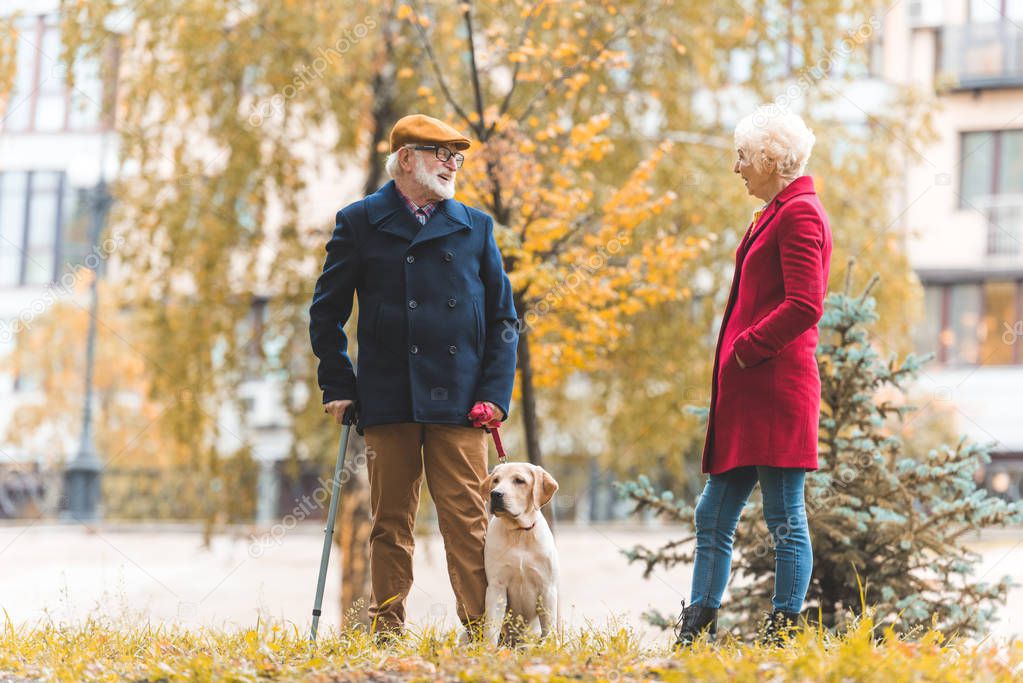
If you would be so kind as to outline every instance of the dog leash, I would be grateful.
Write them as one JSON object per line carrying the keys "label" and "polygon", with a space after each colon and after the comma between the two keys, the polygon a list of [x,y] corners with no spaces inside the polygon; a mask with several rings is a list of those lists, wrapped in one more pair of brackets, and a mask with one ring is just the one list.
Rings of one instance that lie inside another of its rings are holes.
{"label": "dog leash", "polygon": [[499,421],[492,427],[485,426],[494,418],[493,412],[487,405],[480,403],[470,412],[469,417],[475,427],[481,427],[492,436],[500,463],[504,463],[507,458],[498,430],[501,424]]}
{"label": "dog leash", "polygon": [[483,428],[492,436],[500,463],[504,463],[507,457],[499,434],[498,427],[493,428]]}

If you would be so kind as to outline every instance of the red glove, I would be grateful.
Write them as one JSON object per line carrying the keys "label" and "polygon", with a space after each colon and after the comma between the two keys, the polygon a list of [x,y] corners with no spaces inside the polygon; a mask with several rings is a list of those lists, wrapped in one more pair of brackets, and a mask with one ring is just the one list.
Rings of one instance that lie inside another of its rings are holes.
{"label": "red glove", "polygon": [[475,427],[499,428],[502,424],[497,414],[500,410],[487,401],[480,401],[475,404],[469,413],[468,417]]}

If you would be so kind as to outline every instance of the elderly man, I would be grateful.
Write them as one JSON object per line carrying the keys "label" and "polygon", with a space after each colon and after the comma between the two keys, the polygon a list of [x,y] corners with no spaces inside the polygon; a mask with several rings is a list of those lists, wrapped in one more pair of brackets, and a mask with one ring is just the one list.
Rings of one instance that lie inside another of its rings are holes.
{"label": "elderly man", "polygon": [[[492,425],[507,418],[514,379],[517,341],[516,313],[511,289],[493,233],[493,221],[487,214],[454,200],[456,176],[470,141],[446,123],[422,114],[402,117],[392,129],[386,170],[393,179],[373,194],[340,210],[310,309],[310,334],[326,411],[338,421],[357,400],[359,426],[367,442],[373,525],[370,538],[371,602],[369,612],[379,636],[387,639],[403,632],[406,599],[412,584],[413,533],[423,473],[437,509],[458,616],[470,635],[477,636],[484,615],[486,584],[483,552],[487,521],[480,484],[487,475],[486,432],[471,425],[467,414],[482,402],[493,411]],[[343,327],[350,315],[354,292],[358,292],[358,373],[353,368]]]}

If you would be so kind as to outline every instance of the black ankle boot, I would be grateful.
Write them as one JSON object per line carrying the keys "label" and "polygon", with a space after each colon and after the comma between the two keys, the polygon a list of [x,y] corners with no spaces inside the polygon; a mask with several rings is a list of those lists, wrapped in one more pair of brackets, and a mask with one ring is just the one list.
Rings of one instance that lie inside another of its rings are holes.
{"label": "black ankle boot", "polygon": [[673,647],[677,649],[690,647],[695,640],[705,631],[708,635],[708,642],[712,642],[716,636],[717,614],[718,610],[691,603],[687,608],[683,600],[683,609],[676,625],[676,641]]}
{"label": "black ankle boot", "polygon": [[760,634],[757,640],[758,644],[765,647],[774,647],[783,646],[786,640],[794,637],[799,625],[800,612],[787,612],[779,610],[775,610],[767,615],[760,630]]}

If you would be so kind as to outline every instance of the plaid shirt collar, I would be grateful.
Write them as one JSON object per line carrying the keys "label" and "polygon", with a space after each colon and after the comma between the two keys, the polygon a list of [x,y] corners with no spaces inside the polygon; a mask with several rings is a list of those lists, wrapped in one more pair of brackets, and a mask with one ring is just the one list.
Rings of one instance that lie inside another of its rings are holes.
{"label": "plaid shirt collar", "polygon": [[412,215],[422,226],[428,221],[437,207],[438,202],[428,202],[422,206],[418,206],[403,193],[395,184],[395,189]]}

